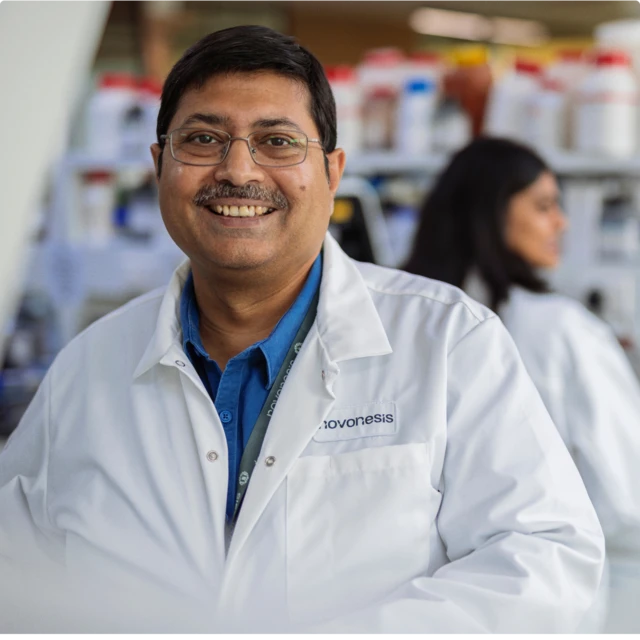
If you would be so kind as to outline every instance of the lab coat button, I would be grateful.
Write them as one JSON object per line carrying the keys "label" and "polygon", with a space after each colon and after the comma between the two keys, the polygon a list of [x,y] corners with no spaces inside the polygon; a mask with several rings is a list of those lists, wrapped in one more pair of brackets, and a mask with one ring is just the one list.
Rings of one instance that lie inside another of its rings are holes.
{"label": "lab coat button", "polygon": [[265,461],[266,466],[270,467],[274,465],[275,461],[275,457],[271,456],[270,456],[266,458]]}
{"label": "lab coat button", "polygon": [[208,461],[213,462],[217,460],[218,458],[218,454],[216,451],[210,450],[206,455]]}
{"label": "lab coat button", "polygon": [[183,361],[179,360],[177,360],[176,359],[175,364],[181,367],[185,367],[186,365]]}

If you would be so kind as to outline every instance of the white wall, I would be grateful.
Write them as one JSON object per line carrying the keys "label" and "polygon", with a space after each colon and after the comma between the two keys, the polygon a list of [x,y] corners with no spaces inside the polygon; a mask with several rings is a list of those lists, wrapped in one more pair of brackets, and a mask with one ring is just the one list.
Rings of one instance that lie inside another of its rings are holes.
{"label": "white wall", "polygon": [[72,113],[88,76],[107,18],[110,1],[39,1],[29,2],[6,0],[0,4],[0,355],[2,350],[7,324],[14,314],[22,286],[28,238],[49,172],[54,162],[64,153]]}

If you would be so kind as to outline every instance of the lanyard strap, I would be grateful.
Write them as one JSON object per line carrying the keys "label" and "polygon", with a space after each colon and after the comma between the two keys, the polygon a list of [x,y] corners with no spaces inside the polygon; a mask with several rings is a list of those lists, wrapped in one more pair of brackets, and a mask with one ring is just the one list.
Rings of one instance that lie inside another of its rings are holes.
{"label": "lanyard strap", "polygon": [[241,459],[236,488],[236,498],[232,522],[235,523],[252,474],[261,450],[265,435],[276,405],[286,380],[300,349],[315,320],[319,291],[317,291],[301,325],[291,345],[258,417]]}

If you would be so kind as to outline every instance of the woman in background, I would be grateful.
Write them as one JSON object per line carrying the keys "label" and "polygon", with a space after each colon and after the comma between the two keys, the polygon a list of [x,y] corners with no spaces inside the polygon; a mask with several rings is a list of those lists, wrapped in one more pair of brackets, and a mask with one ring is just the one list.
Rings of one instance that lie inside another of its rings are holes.
{"label": "woman in background", "polygon": [[[624,353],[609,327],[576,301],[552,292],[538,270],[557,266],[560,258],[560,239],[567,223],[559,203],[559,189],[554,175],[541,158],[529,148],[508,140],[479,138],[457,153],[425,200],[412,252],[405,267],[406,271],[454,284],[499,314],[516,343],[526,367],[579,470],[605,532],[611,575],[610,630],[640,631],[640,614],[634,601],[640,602],[640,385]],[[594,609],[588,628],[593,628],[600,613]]]}

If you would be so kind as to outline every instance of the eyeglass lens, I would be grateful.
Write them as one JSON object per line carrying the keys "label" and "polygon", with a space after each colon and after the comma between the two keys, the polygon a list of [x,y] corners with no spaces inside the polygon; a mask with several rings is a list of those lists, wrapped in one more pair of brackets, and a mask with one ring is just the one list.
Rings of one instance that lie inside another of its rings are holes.
{"label": "eyeglass lens", "polygon": [[[172,152],[176,160],[189,164],[200,165],[212,165],[222,163],[227,153],[231,138],[226,132],[208,129],[179,129],[171,132],[171,140]],[[307,139],[305,135],[297,131],[269,130],[255,132],[249,135],[247,140],[252,157],[257,164],[277,166],[285,166],[300,163],[305,159],[307,148]]]}

